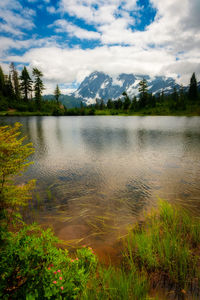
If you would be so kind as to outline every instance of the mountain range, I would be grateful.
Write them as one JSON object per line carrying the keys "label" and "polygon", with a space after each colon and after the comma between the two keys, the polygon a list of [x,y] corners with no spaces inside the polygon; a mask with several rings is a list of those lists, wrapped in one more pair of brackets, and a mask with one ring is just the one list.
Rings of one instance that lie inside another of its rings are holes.
{"label": "mountain range", "polygon": [[128,96],[132,97],[138,94],[139,83],[143,78],[147,80],[148,87],[148,91],[153,94],[157,94],[163,91],[168,94],[172,92],[175,86],[178,90],[180,87],[173,78],[168,77],[160,76],[151,77],[147,75],[121,74],[115,77],[112,77],[105,73],[96,71],[92,73],[83,80],[79,87],[72,95],[73,97],[81,99],[88,104],[95,103],[95,99],[103,99],[106,103],[108,99],[118,99],[122,94],[125,90],[127,92]]}
{"label": "mountain range", "polygon": [[[141,75],[127,74],[123,73],[117,76],[111,76],[102,72],[95,71],[85,78],[80,85],[77,90],[70,95],[61,95],[59,99],[61,102],[69,108],[75,107],[79,107],[81,102],[87,105],[95,103],[96,99],[103,99],[106,104],[109,98],[113,100],[120,98],[125,90],[130,98],[138,95],[138,91],[139,83],[143,78],[147,80],[148,88],[148,92],[156,95],[164,91],[165,94],[169,94],[173,92],[174,88],[178,90],[180,89],[180,85],[176,83],[174,79],[170,77],[160,76],[151,77],[147,75]],[[55,97],[52,95],[47,95],[43,97],[46,99],[52,99]],[[188,87],[187,85],[183,90],[187,91]],[[200,82],[198,82],[198,87],[200,90]]]}

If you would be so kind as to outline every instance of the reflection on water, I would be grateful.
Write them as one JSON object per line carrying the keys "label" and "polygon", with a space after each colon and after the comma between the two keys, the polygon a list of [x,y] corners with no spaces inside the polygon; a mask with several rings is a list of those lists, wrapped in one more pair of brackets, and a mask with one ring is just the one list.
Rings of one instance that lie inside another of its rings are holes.
{"label": "reflection on water", "polygon": [[39,196],[35,196],[32,219],[36,218],[42,223],[52,224],[57,234],[62,238],[67,240],[72,239],[80,240],[84,237],[84,243],[102,244],[103,240],[107,245],[113,243],[119,235],[123,234],[127,226],[142,215],[143,211],[156,204],[158,197],[183,205],[196,214],[200,216],[200,117],[173,117],[90,117],[1,117],[0,122],[10,124],[19,121],[24,125],[22,130],[34,144],[36,150],[31,159],[36,163],[31,166],[22,180],[37,178],[37,192]]}

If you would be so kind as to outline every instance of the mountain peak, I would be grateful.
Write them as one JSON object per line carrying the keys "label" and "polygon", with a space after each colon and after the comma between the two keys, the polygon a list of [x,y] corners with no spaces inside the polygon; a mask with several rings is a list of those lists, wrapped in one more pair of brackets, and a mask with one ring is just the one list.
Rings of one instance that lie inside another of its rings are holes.
{"label": "mountain peak", "polygon": [[125,90],[129,96],[132,97],[138,94],[139,83],[142,79],[146,79],[148,84],[148,88],[149,92],[155,94],[160,93],[163,91],[170,94],[173,90],[175,86],[178,90],[180,87],[173,78],[169,77],[160,76],[156,76],[152,78],[148,75],[141,75],[129,74],[123,73],[116,76],[111,76],[102,72],[95,71],[85,78],[78,88],[73,94],[74,97],[79,98],[89,104],[95,103],[95,100],[100,98],[107,102],[108,99],[118,99]]}

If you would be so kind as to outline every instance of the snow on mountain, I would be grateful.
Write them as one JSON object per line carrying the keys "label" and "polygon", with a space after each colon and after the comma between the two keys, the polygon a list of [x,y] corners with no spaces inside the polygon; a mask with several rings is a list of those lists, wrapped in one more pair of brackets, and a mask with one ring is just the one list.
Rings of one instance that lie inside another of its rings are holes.
{"label": "snow on mountain", "polygon": [[132,97],[138,94],[139,83],[144,77],[147,81],[148,85],[148,91],[153,94],[161,93],[163,91],[168,94],[172,92],[175,86],[178,90],[180,87],[173,78],[161,76],[156,76],[152,78],[147,75],[142,75],[126,74],[124,73],[114,77],[112,77],[105,73],[96,71],[92,73],[83,80],[79,87],[72,95],[77,98],[81,99],[88,104],[95,103],[95,100],[102,98],[106,103],[108,99],[118,99],[125,90],[129,96]]}

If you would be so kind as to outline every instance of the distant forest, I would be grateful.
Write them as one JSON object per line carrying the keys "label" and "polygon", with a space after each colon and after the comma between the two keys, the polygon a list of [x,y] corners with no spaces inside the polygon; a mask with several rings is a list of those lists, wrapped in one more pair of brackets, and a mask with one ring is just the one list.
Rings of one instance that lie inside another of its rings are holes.
{"label": "distant forest", "polygon": [[138,95],[130,98],[125,90],[118,100],[109,99],[106,104],[102,99],[97,99],[95,104],[87,106],[81,101],[79,107],[69,109],[59,101],[61,93],[58,85],[56,85],[53,99],[44,99],[42,95],[45,88],[42,80],[43,74],[39,69],[33,68],[31,76],[26,67],[23,68],[20,75],[19,75],[14,63],[11,63],[9,75],[5,75],[0,65],[0,109],[1,115],[14,115],[18,114],[25,115],[105,115],[128,115],[166,115],[175,114],[190,115],[200,115],[200,95],[195,74],[193,73],[190,80],[188,90],[182,86],[178,91],[175,87],[172,94],[165,94],[163,90],[160,94],[152,95],[148,90],[148,85],[146,79],[141,80],[139,84]]}

